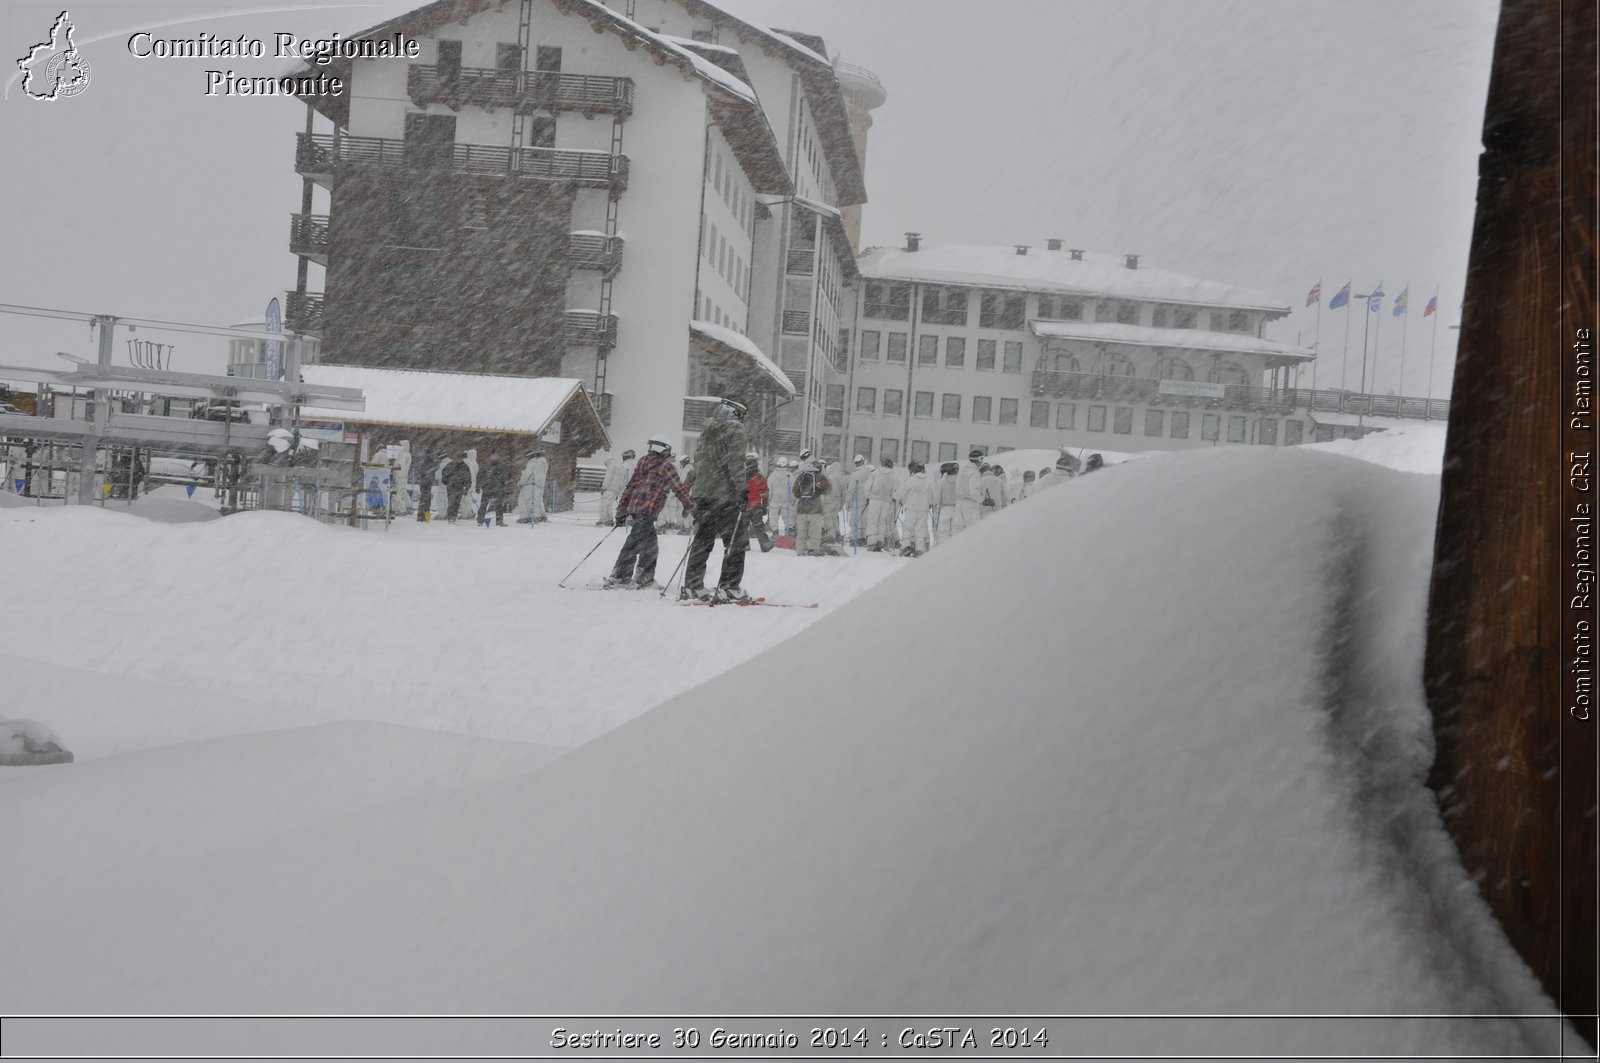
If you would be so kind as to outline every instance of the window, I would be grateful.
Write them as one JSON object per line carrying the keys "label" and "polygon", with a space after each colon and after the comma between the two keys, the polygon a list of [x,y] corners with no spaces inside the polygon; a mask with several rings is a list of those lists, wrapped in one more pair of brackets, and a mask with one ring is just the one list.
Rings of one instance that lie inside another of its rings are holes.
{"label": "window", "polygon": [[876,387],[857,387],[856,406],[857,411],[872,413],[876,412]]}
{"label": "window", "polygon": [[965,289],[949,287],[929,287],[924,289],[922,315],[925,322],[932,324],[964,326],[967,322],[967,293]]}
{"label": "window", "polygon": [[999,404],[999,416],[998,423],[1002,425],[1016,425],[1018,421],[1019,400],[1012,398],[1001,398]]}
{"label": "window", "polygon": [[938,336],[925,333],[919,340],[918,365],[923,366],[936,366],[938,362]]}
{"label": "window", "polygon": [[495,45],[495,67],[498,72],[515,72],[519,70],[521,65],[521,54],[519,46],[515,43],[500,42]]}
{"label": "window", "polygon": [[1213,311],[1209,315],[1209,327],[1211,331],[1224,331],[1224,315],[1220,312]]}
{"label": "window", "polygon": [[939,443],[939,463],[955,461],[957,457],[957,444],[953,443]]}
{"label": "window", "polygon": [[861,361],[878,361],[880,348],[880,333],[875,330],[863,330],[861,336],[860,353],[859,357]]}
{"label": "window", "polygon": [[1257,444],[1271,446],[1276,445],[1278,420],[1272,417],[1264,417],[1259,421],[1256,439]]}
{"label": "window", "polygon": [[[987,423],[991,421],[992,398],[984,396],[975,396],[972,401],[972,418],[974,422]],[[947,401],[950,396],[946,396]]]}
{"label": "window", "polygon": [[890,284],[879,282],[870,282],[865,285],[863,304],[863,316],[867,318],[904,321],[909,320],[911,296],[911,286],[906,284]]}
{"label": "window", "polygon": [[1153,328],[1163,328],[1168,327],[1169,309],[1167,306],[1159,304],[1152,308],[1152,320],[1151,324]]}
{"label": "window", "polygon": [[1026,314],[1026,296],[1020,293],[989,290],[982,293],[980,304],[980,327],[1003,329],[1020,329],[1024,327]]}
{"label": "window", "polygon": [[917,391],[914,396],[913,414],[917,417],[933,418],[934,393],[930,391]]}
{"label": "window", "polygon": [[1105,431],[1107,407],[1102,405],[1091,405],[1088,410],[1087,430],[1093,432],[1101,432]]}
{"label": "window", "polygon": [[1118,303],[1116,311],[1116,322],[1124,324],[1138,324],[1138,309],[1137,304],[1124,301]]}
{"label": "window", "polygon": [[1241,332],[1249,332],[1248,318],[1247,314],[1243,311],[1236,310],[1229,313],[1228,326],[1228,331]]}
{"label": "window", "polygon": [[1019,341],[1006,341],[1004,347],[1003,372],[1021,374],[1023,344]]}
{"label": "window", "polygon": [[1220,415],[1212,413],[1207,413],[1202,415],[1201,439],[1205,441],[1216,442],[1220,439]]}
{"label": "window", "polygon": [[1144,425],[1144,435],[1158,437],[1163,435],[1164,429],[1164,411],[1152,409],[1145,412]]}
{"label": "window", "polygon": [[1115,315],[1116,311],[1114,303],[1108,300],[1097,302],[1095,309],[1095,322],[1111,322],[1115,320]]}
{"label": "window", "polygon": [[986,370],[992,372],[995,368],[996,352],[997,346],[996,341],[991,339],[978,339],[976,347],[976,369],[981,371]]}
{"label": "window", "polygon": [[844,423],[844,410],[846,395],[845,384],[828,384],[826,388],[826,398],[824,414],[824,427],[842,427]]}
{"label": "window", "polygon": [[1057,402],[1056,407],[1056,429],[1072,430],[1075,426],[1075,403],[1065,402]]}
{"label": "window", "polygon": [[1113,430],[1114,434],[1132,434],[1133,410],[1128,407],[1116,407],[1114,411]]}
{"label": "window", "polygon": [[1167,355],[1160,358],[1155,365],[1152,376],[1159,380],[1168,380],[1189,381],[1194,379],[1194,371],[1187,361],[1176,355]]}
{"label": "window", "polygon": [[1194,308],[1182,307],[1172,307],[1172,313],[1171,328],[1193,329],[1197,327],[1197,312]]}
{"label": "window", "polygon": [[1185,411],[1173,411],[1170,423],[1170,437],[1175,438],[1189,439],[1190,425],[1190,414]]}
{"label": "window", "polygon": [[837,433],[825,433],[822,437],[822,460],[827,461],[839,460],[842,455],[842,435]]}
{"label": "window", "polygon": [[903,401],[904,391],[900,389],[884,389],[882,413],[886,416],[897,416],[903,414]]}
{"label": "window", "polygon": [[891,332],[888,336],[887,353],[886,360],[890,362],[904,364],[907,358],[907,348],[908,338],[905,333]]}
{"label": "window", "polygon": [[438,41],[437,50],[437,65],[442,68],[440,72],[441,76],[448,81],[458,78],[462,60],[462,41],[458,40],[443,39]]}
{"label": "window", "polygon": [[1325,424],[1317,424],[1315,428],[1314,437],[1316,442],[1331,442],[1334,438],[1334,426]]}
{"label": "window", "polygon": [[943,394],[942,401],[941,420],[959,420],[961,416],[962,395],[957,394]]}
{"label": "window", "polygon": [[879,450],[880,461],[885,459],[895,462],[899,461],[899,439],[895,438],[880,439]]}
{"label": "window", "polygon": [[926,440],[912,440],[910,445],[909,460],[926,465],[930,459],[931,443]]}
{"label": "window", "polygon": [[1030,427],[1048,429],[1050,420],[1050,405],[1049,401],[1033,400],[1030,407]]}
{"label": "window", "polygon": [[1039,298],[1039,316],[1043,319],[1080,321],[1083,317],[1083,301],[1077,297],[1042,295]]}
{"label": "window", "polygon": [[556,120],[552,115],[528,115],[525,136],[527,146],[539,148],[551,148],[555,147]]}
{"label": "window", "polygon": [[1303,440],[1303,423],[1297,420],[1285,420],[1285,446],[1299,445]]}
{"label": "window", "polygon": [[1244,442],[1246,433],[1246,417],[1242,415],[1230,415],[1228,419],[1227,442],[1236,443]]}
{"label": "window", "polygon": [[1208,382],[1228,385],[1245,386],[1249,384],[1249,376],[1245,369],[1236,362],[1217,362],[1208,373]]}
{"label": "window", "polygon": [[949,336],[946,340],[946,367],[960,368],[964,366],[966,342],[965,337]]}
{"label": "window", "polygon": [[539,46],[536,51],[536,58],[535,69],[544,72],[560,72],[562,65],[562,48],[558,46]]}
{"label": "window", "polygon": [[871,463],[873,456],[873,437],[857,436],[853,438],[853,455],[858,455],[864,458],[866,462]]}

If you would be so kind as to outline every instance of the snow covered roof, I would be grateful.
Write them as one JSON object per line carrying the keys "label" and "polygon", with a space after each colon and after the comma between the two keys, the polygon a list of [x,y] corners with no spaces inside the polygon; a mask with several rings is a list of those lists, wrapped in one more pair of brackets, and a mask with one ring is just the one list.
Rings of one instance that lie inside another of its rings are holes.
{"label": "snow covered roof", "polygon": [[1029,325],[1034,334],[1042,338],[1072,339],[1098,343],[1113,343],[1153,347],[1186,349],[1262,355],[1275,359],[1310,361],[1317,357],[1312,350],[1245,334],[1191,329],[1157,328],[1115,323],[1089,323],[1030,320]]}
{"label": "snow covered roof", "polygon": [[846,280],[853,281],[861,276],[851,240],[844,227],[842,212],[836,207],[796,194],[793,198],[793,202],[818,214],[829,233],[836,250],[839,254]]}
{"label": "snow covered roof", "polygon": [[301,417],[348,422],[542,436],[555,421],[570,417],[567,411],[576,409],[580,420],[591,422],[590,432],[599,442],[598,449],[609,445],[603,426],[580,380],[564,378],[540,378],[318,364],[301,367],[305,383],[358,388],[366,395],[366,410],[360,413],[303,405]]}
{"label": "snow covered roof", "polygon": [[698,341],[702,349],[714,356],[721,356],[725,365],[740,372],[763,390],[774,391],[787,398],[793,398],[796,393],[793,385],[779,367],[746,336],[711,322],[692,319],[689,323],[691,341]]}
{"label": "snow covered roof", "polygon": [[1081,261],[1065,251],[1033,250],[1019,256],[1014,246],[1001,247],[931,244],[924,242],[915,253],[896,248],[871,248],[858,255],[862,275],[869,279],[899,280],[978,287],[997,287],[1098,297],[1170,302],[1174,304],[1263,310],[1273,317],[1286,316],[1291,309],[1262,292],[1155,268],[1128,269],[1123,258],[1101,254],[1085,254]]}

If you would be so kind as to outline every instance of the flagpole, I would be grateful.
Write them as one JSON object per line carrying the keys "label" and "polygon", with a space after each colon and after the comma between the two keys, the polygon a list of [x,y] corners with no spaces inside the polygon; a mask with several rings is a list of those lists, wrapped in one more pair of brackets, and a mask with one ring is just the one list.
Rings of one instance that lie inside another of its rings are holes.
{"label": "flagpole", "polygon": [[[1378,363],[1381,352],[1381,336],[1382,308],[1381,300],[1384,294],[1381,283],[1373,294],[1378,300],[1378,309],[1374,312],[1370,300],[1367,307],[1369,315],[1375,313],[1377,318],[1374,329],[1372,363],[1372,388],[1374,392],[1377,388]],[[1367,393],[1367,387],[1365,383],[1365,366],[1364,368],[1362,393]],[[1369,399],[1366,404],[1369,409],[1371,404]]]}
{"label": "flagpole", "polygon": [[1358,428],[1364,429],[1364,414],[1370,404],[1366,398],[1367,387],[1366,382],[1368,322],[1367,318],[1372,315],[1372,300],[1382,296],[1381,280],[1373,292],[1362,295],[1352,295],[1352,301],[1358,298],[1363,301],[1363,311],[1364,315],[1361,390],[1362,401],[1358,406]]}
{"label": "flagpole", "polygon": [[1427,391],[1428,409],[1425,419],[1431,419],[1431,406],[1438,319],[1440,315],[1437,304],[1437,298],[1440,291],[1437,285],[1434,300],[1434,319],[1430,349],[1429,371]]}
{"label": "flagpole", "polygon": [[1402,346],[1400,360],[1400,374],[1398,391],[1399,397],[1403,400],[1405,393],[1404,367],[1409,316],[1409,282],[1403,290],[1406,294],[1406,303],[1402,311]]}
{"label": "flagpole", "polygon": [[[1345,306],[1347,313],[1346,325],[1341,370],[1341,392],[1347,391],[1347,371],[1349,347],[1349,331],[1350,319],[1353,315],[1347,298]],[[1343,401],[1341,397],[1341,410],[1343,405]]]}
{"label": "flagpole", "polygon": [[1321,277],[1317,283],[1317,290],[1318,294],[1313,350],[1317,352],[1317,356],[1313,361],[1313,368],[1311,388],[1314,394],[1316,387],[1317,364],[1320,359],[1320,319],[1323,302],[1321,287]]}

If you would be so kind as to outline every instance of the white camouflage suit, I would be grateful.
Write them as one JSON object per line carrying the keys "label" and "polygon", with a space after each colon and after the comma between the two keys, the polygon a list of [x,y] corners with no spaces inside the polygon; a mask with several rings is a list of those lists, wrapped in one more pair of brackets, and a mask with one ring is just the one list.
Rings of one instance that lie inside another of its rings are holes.
{"label": "white camouflage suit", "polygon": [[868,549],[891,548],[897,544],[895,503],[894,496],[898,481],[893,467],[880,465],[866,477],[862,493],[866,501],[865,522]]}
{"label": "white camouflage suit", "polygon": [[929,479],[925,471],[917,471],[899,485],[894,494],[895,501],[902,507],[902,544],[920,554],[926,552],[930,545],[930,515],[934,504],[935,486]]}
{"label": "white camouflage suit", "polygon": [[971,459],[962,465],[956,476],[956,502],[961,515],[963,528],[973,526],[981,519],[983,492],[981,482],[980,459]]}
{"label": "white camouflage suit", "polygon": [[612,457],[605,462],[598,514],[597,524],[612,524],[620,496],[628,481],[624,476],[624,463],[620,457]]}

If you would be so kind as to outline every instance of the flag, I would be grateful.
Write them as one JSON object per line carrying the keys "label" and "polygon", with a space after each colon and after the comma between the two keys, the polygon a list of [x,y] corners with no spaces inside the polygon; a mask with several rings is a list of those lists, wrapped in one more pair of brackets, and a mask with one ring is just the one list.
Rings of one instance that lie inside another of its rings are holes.
{"label": "flag", "polygon": [[1320,281],[1309,290],[1306,300],[1306,307],[1320,302],[1321,296]]}
{"label": "flag", "polygon": [[1424,317],[1430,316],[1436,313],[1437,309],[1437,295],[1430,298],[1423,313]]}
{"label": "flag", "polygon": [[1403,315],[1407,312],[1408,302],[1408,296],[1409,288],[1402,291],[1395,299],[1392,314],[1397,317]]}
{"label": "flag", "polygon": [[1378,313],[1380,310],[1381,300],[1384,295],[1381,280],[1371,294],[1368,301],[1368,305],[1369,313]]}
{"label": "flag", "polygon": [[1350,296],[1351,282],[1347,282],[1331,300],[1328,305],[1330,309],[1336,309],[1346,305]]}

